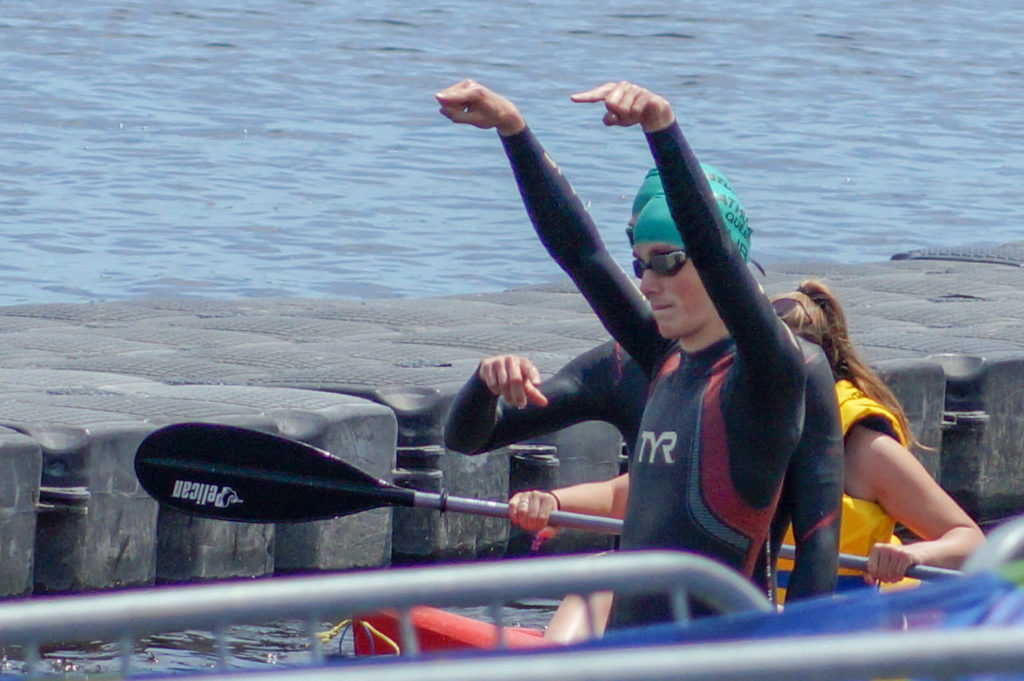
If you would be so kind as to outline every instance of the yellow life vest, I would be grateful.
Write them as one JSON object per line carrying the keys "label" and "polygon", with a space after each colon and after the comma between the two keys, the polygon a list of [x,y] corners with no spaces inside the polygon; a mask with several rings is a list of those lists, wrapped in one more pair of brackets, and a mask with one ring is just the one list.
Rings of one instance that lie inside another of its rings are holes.
{"label": "yellow life vest", "polygon": [[835,386],[842,424],[844,439],[853,426],[868,417],[882,417],[888,421],[894,434],[903,446],[907,448],[909,439],[903,430],[894,414],[878,402],[868,397],[848,380],[844,379],[836,382]]}
{"label": "yellow life vest", "polygon": [[[896,522],[877,504],[843,494],[839,552],[866,557],[875,543],[902,543],[893,533]],[[836,387],[844,438],[852,427],[864,419],[874,415],[887,419],[902,445],[907,446],[907,438],[896,417],[878,402],[866,396],[849,381],[844,379],[837,382]],[[840,568],[837,591],[866,585],[861,572]],[[786,584],[793,567],[793,561],[781,558],[778,562],[778,577],[780,585]],[[906,578],[897,583],[884,585],[884,589],[901,588],[918,584],[918,580]],[[791,526],[783,542],[792,546],[795,540]],[[785,590],[781,585],[778,591],[780,604],[785,601]]]}

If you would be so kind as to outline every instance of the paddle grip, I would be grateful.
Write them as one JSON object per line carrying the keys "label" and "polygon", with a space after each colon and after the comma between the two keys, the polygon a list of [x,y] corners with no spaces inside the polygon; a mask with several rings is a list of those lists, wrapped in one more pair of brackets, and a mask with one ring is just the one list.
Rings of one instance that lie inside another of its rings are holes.
{"label": "paddle grip", "polygon": [[[960,571],[946,568],[921,565],[910,566],[906,573],[907,577],[923,580],[932,580],[963,575]],[[838,563],[841,568],[866,572],[868,561],[867,557],[844,553],[840,553]],[[779,551],[779,557],[792,560],[795,555],[795,548],[789,545],[782,545]]]}

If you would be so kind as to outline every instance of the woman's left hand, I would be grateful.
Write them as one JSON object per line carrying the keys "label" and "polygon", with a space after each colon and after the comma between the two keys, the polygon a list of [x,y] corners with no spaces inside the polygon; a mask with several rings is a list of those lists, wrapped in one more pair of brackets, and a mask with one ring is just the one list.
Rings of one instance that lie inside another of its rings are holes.
{"label": "woman's left hand", "polygon": [[639,123],[645,132],[655,132],[669,127],[676,118],[668,101],[662,97],[642,87],[626,81],[615,83],[609,82],[588,91],[571,95],[571,101],[579,103],[590,103],[603,102],[607,110],[603,119],[605,125],[628,127]]}

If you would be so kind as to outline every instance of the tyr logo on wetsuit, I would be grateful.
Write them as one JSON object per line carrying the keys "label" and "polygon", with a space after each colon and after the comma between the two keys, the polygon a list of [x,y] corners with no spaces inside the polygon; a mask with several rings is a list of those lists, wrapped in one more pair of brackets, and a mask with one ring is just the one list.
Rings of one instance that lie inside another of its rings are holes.
{"label": "tyr logo on wetsuit", "polygon": [[675,463],[674,451],[679,435],[673,431],[658,433],[643,431],[640,435],[637,457],[637,463],[652,463],[656,463],[656,459],[667,464]]}

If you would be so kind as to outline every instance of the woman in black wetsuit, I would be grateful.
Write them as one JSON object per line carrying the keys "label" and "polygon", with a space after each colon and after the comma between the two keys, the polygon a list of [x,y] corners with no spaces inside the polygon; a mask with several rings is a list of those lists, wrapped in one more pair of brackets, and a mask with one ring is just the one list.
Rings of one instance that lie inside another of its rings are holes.
{"label": "woman in black wetsuit", "polygon": [[[510,103],[469,80],[438,94],[443,113],[453,120],[499,130],[533,224],[550,252],[572,277],[606,326],[651,383],[628,475],[603,483],[589,483],[527,500],[525,505],[510,509],[510,516],[527,529],[540,529],[552,508],[624,517],[621,549],[681,548],[707,555],[750,575],[769,534],[769,527],[802,426],[805,371],[801,350],[754,281],[715,204],[714,196],[665,99],[629,83],[609,84],[575,97],[575,101],[606,103],[606,125],[642,125],[662,178],[666,197],[651,201],[640,215],[633,243],[646,304],[606,251],[580,201]],[[664,598],[616,598],[611,622],[618,626],[663,620],[669,615]],[[644,231],[641,225],[665,223],[655,211],[669,211],[677,232]],[[736,223],[733,234],[742,245],[745,225]]]}
{"label": "woman in black wetsuit", "polygon": [[[576,357],[542,383],[539,372],[528,358],[511,354],[485,358],[453,400],[444,425],[445,446],[454,451],[476,454],[545,435],[584,421],[601,420],[616,425],[631,452],[650,385],[638,366],[615,341],[608,341]],[[786,602],[832,593],[836,586],[839,518],[837,511],[843,483],[843,450],[832,377],[826,358],[818,346],[801,339],[807,370],[805,422],[801,440],[790,461],[772,531],[772,550],[757,567],[752,579],[768,593],[777,568],[770,557],[778,555],[784,533],[792,524],[798,560],[787,562]],[[589,612],[578,597],[567,598],[545,629],[545,637],[565,643],[602,633],[609,603],[603,596],[593,599]],[[547,492],[537,490],[515,494],[509,502],[515,509],[524,496],[537,499],[566,493],[558,489]]]}
{"label": "woman in black wetsuit", "polygon": [[[448,449],[468,454],[487,452],[513,443],[540,437],[585,421],[598,420],[614,424],[632,453],[650,384],[642,370],[615,341],[608,341],[575,357],[545,382],[529,358],[510,354],[487,357],[453,399],[444,424],[444,444]],[[782,498],[773,525],[772,556],[777,556],[783,535],[792,522],[798,558],[788,577],[787,601],[831,593],[836,585],[839,516],[838,512],[843,485],[843,446],[831,369],[819,346],[800,338],[807,374],[804,429],[786,473]],[[773,560],[755,571],[754,581],[767,590],[775,566]],[[552,508],[558,491],[521,493],[541,503],[547,495]],[[516,509],[523,496],[517,495],[509,501]]]}

